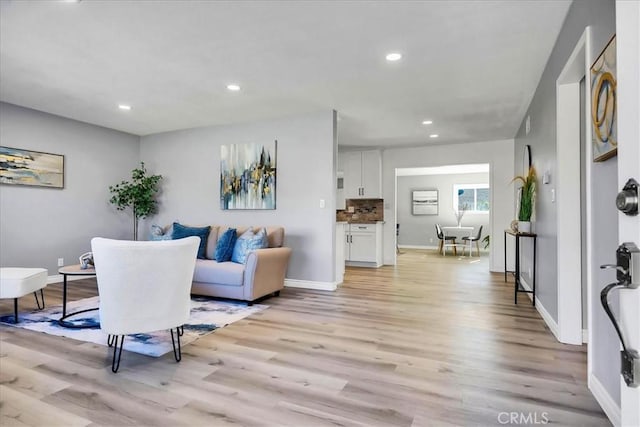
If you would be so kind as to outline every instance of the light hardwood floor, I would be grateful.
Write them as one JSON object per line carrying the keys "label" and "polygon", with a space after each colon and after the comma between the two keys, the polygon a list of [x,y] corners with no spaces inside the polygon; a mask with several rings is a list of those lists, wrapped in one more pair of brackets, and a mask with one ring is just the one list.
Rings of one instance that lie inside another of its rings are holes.
{"label": "light hardwood floor", "polygon": [[[212,333],[183,348],[183,362],[176,364],[171,353],[157,359],[125,352],[119,373],[112,375],[107,347],[0,325],[0,425],[178,425],[201,426],[236,425],[298,426],[341,425],[437,426],[442,425],[502,425],[516,412],[517,419],[567,425],[611,425],[586,387],[586,347],[558,344],[524,294],[514,306],[512,283],[504,284],[503,275],[488,273],[487,260],[437,256],[434,251],[406,250],[399,258],[399,266],[376,269],[347,268],[345,284],[334,293],[286,288],[279,297],[266,300],[267,310]],[[70,300],[97,294],[94,279],[70,282]],[[46,287],[47,305],[61,303],[61,283]],[[0,301],[0,314],[12,313],[12,300]],[[32,296],[21,299],[20,307],[35,308]]]}

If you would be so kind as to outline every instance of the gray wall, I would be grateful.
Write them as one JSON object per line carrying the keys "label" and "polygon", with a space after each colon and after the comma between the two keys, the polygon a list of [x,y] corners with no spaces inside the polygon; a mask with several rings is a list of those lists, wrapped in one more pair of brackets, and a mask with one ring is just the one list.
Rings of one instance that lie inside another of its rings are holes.
{"label": "gray wall", "polygon": [[[533,162],[540,172],[549,169],[552,179],[563,159],[556,159],[556,81],[579,39],[587,26],[592,25],[592,59],[597,57],[615,32],[615,5],[613,0],[580,0],[572,4],[527,113],[531,116],[531,133],[525,136],[524,120],[516,136],[515,163],[517,169],[521,162],[522,149],[525,144],[531,144]],[[596,356],[594,360],[602,362],[593,366],[593,373],[601,382],[615,401],[619,403],[618,357],[618,345],[615,333],[599,304],[599,293],[603,286],[614,279],[611,272],[601,272],[597,266],[614,260],[614,252],[617,245],[617,214],[613,203],[617,189],[617,162],[615,158],[602,163],[594,163],[592,171],[593,188],[587,189],[592,196],[594,210],[592,214],[594,229],[590,230],[594,238],[592,275],[594,280],[592,307],[594,326],[592,346]],[[535,230],[538,234],[538,272],[537,289],[540,302],[557,322],[557,269],[563,267],[557,265],[557,205],[551,202],[550,190],[554,185],[541,185],[537,198]]]}
{"label": "gray wall", "polygon": [[396,168],[403,168],[486,163],[490,164],[491,206],[492,206],[491,227],[490,267],[491,271],[504,271],[504,253],[503,230],[508,227],[514,216],[514,200],[511,181],[513,177],[513,140],[499,140],[464,144],[442,145],[433,145],[411,148],[385,149],[383,153],[383,197],[385,201],[384,250],[384,264],[395,264],[395,252],[396,195]]}
{"label": "gray wall", "polygon": [[0,102],[0,145],[65,155],[65,189],[57,189],[8,185],[0,185],[0,266],[5,267],[15,266],[48,268],[50,276],[57,274],[57,258],[64,258],[66,264],[77,264],[79,255],[90,250],[90,238],[97,236],[116,238],[130,238],[132,234],[131,215],[116,211],[109,203],[108,186],[130,177],[130,171],[136,166],[139,159],[139,137],[132,135]]}
{"label": "gray wall", "polygon": [[[399,176],[397,180],[397,220],[400,225],[399,245],[422,246],[429,246],[434,247],[438,245],[438,241],[435,226],[436,222],[444,226],[457,224],[453,208],[453,184],[489,184],[489,173],[471,173],[466,174],[429,175],[425,176]],[[439,206],[438,215],[412,215],[411,195],[413,190],[421,189],[438,189]],[[474,234],[483,225],[483,236],[490,234],[490,216],[486,214],[475,214],[465,213],[462,220],[462,225],[475,227]]]}
{"label": "gray wall", "polygon": [[[151,170],[164,176],[159,213],[147,221],[141,232],[143,236],[148,235],[150,223],[167,224],[175,220],[192,225],[281,225],[285,227],[285,244],[294,249],[286,278],[319,282],[334,282],[335,170],[334,112],[328,111],[254,123],[190,129],[141,137],[141,158]],[[267,141],[278,140],[277,155],[277,210],[221,210],[219,199],[220,145]],[[320,208],[320,199],[325,201],[325,208]]]}

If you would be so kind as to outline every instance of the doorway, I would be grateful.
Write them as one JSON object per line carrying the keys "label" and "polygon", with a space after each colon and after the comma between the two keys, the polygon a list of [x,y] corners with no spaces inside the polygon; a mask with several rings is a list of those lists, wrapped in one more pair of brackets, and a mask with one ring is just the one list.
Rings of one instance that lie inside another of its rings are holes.
{"label": "doorway", "polygon": [[[445,228],[445,233],[455,237],[456,246],[450,246],[446,254],[453,254],[454,250],[459,255],[469,256],[469,244],[461,238],[469,235],[475,238],[482,227],[479,244],[472,243],[473,254],[476,258],[471,257],[467,260],[476,262],[480,259],[485,258],[488,271],[490,252],[491,218],[492,192],[490,180],[490,163],[480,164],[450,165],[432,167],[396,168],[396,193],[395,216],[397,226],[396,241],[399,257],[404,249],[437,251],[439,247],[439,240],[436,229],[436,223]],[[478,258],[478,247],[481,253]]]}

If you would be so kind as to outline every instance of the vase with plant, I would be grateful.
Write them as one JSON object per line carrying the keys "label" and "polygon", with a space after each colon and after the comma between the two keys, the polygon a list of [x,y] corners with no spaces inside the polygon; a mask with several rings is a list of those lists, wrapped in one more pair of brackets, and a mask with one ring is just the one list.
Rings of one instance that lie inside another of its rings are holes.
{"label": "vase with plant", "polygon": [[458,210],[454,211],[455,217],[456,215],[457,226],[461,228],[461,222],[464,215],[467,210],[469,210],[469,206],[467,203],[463,203],[463,204],[458,206]]}
{"label": "vase with plant", "polygon": [[123,181],[113,186],[109,186],[109,190],[112,195],[109,202],[115,205],[117,210],[123,210],[131,206],[134,220],[133,234],[134,240],[138,240],[138,228],[139,220],[157,211],[157,202],[154,195],[159,191],[158,184],[162,177],[161,175],[147,175],[147,171],[143,162],[141,162],[140,167],[132,170],[132,181]]}
{"label": "vase with plant", "polygon": [[535,200],[536,186],[536,180],[537,178],[535,168],[531,165],[526,176],[516,176],[512,181],[520,181],[522,185],[519,192],[520,195],[518,217],[518,232],[531,232],[531,218],[533,214]]}

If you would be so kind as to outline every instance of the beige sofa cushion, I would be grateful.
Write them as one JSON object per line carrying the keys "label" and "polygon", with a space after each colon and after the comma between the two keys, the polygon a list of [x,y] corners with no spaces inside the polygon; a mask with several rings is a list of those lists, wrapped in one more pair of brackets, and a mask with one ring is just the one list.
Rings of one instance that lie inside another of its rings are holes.
{"label": "beige sofa cushion", "polygon": [[208,237],[207,244],[205,252],[206,259],[214,259],[215,253],[218,238],[219,226],[211,226],[210,232]]}
{"label": "beige sofa cushion", "polygon": [[245,265],[231,262],[225,262],[219,263],[212,260],[205,260],[197,259],[193,280],[197,282],[210,283],[215,283],[220,285],[235,286],[243,286]]}

